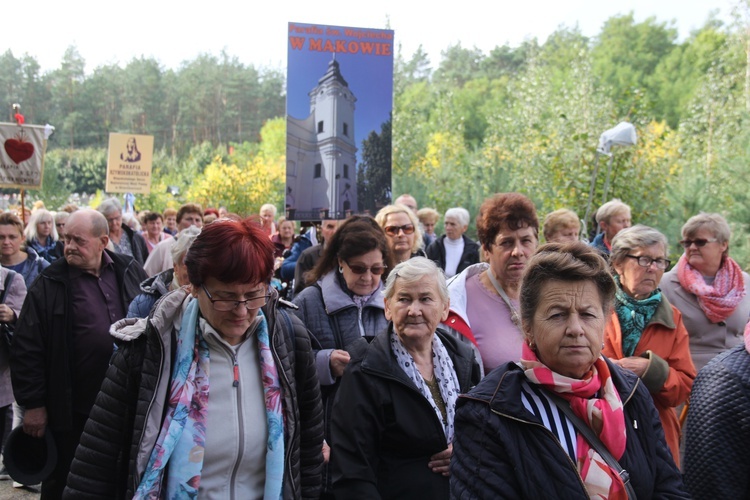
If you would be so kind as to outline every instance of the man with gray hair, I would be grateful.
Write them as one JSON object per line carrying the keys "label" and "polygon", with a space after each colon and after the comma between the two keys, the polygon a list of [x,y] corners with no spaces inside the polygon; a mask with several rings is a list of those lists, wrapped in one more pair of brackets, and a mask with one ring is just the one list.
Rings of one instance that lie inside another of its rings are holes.
{"label": "man with gray hair", "polygon": [[64,257],[44,269],[30,287],[16,326],[10,360],[14,395],[18,404],[25,409],[23,432],[35,437],[41,437],[47,432],[51,432],[57,448],[57,465],[48,479],[42,482],[42,498],[61,498],[69,468],[90,410],[104,378],[113,349],[109,329],[111,324],[125,317],[128,304],[139,291],[139,285],[146,277],[142,267],[131,257],[106,250],[108,242],[108,222],[104,215],[93,209],[75,211],[68,219],[66,225]]}
{"label": "man with gray hair", "polygon": [[455,207],[447,210],[444,219],[445,234],[430,244],[426,251],[427,257],[435,262],[445,273],[446,277],[451,277],[461,272],[468,267],[479,262],[479,245],[464,234],[468,228],[470,215],[467,209],[460,207]]}
{"label": "man with gray hair", "polygon": [[606,258],[610,253],[612,239],[620,231],[631,226],[631,211],[630,207],[619,199],[615,198],[602,205],[597,211],[594,218],[599,226],[600,231],[590,244],[595,248]]}

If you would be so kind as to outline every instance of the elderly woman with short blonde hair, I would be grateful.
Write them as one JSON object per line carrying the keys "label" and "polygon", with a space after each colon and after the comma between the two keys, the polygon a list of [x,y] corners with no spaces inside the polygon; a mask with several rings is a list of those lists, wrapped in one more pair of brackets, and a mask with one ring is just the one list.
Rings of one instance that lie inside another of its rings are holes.
{"label": "elderly woman with short blonde hair", "polygon": [[683,227],[680,245],[685,249],[676,266],[664,276],[661,286],[664,293],[671,303],[681,311],[689,336],[692,359],[698,371],[718,354],[742,343],[744,328],[750,314],[750,277],[729,255],[731,229],[725,218],[717,213],[701,213],[690,218]]}
{"label": "elderly woman with short blonde hair", "polygon": [[414,256],[425,256],[424,252],[422,248],[423,242],[422,232],[419,226],[419,220],[413,211],[404,205],[397,204],[393,205],[387,205],[380,210],[374,218],[384,231],[387,237],[391,249],[397,262],[402,262]]}

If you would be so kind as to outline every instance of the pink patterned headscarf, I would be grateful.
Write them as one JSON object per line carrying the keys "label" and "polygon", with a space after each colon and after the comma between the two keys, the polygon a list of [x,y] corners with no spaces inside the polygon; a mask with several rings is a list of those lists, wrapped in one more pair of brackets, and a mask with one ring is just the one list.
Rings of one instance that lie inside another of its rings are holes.
{"label": "pink patterned headscarf", "polygon": [[716,275],[713,286],[706,284],[700,272],[690,265],[685,254],[680,257],[677,266],[677,276],[682,287],[695,295],[701,308],[711,323],[716,323],[726,320],[734,311],[745,295],[745,286],[741,268],[735,261],[726,256]]}

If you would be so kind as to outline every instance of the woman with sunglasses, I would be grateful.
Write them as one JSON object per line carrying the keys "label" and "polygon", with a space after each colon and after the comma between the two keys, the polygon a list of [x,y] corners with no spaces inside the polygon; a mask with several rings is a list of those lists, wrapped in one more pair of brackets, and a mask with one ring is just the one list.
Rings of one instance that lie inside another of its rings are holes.
{"label": "woman with sunglasses", "polygon": [[678,469],[680,465],[680,427],[675,409],[688,399],[696,373],[690,354],[688,336],[680,311],[671,304],[658,287],[665,270],[669,267],[667,239],[662,233],[643,224],[620,230],[611,241],[610,260],[616,284],[614,311],[610,315],[605,329],[603,354],[616,364],[635,373],[650,392],[662,424],[667,443]]}
{"label": "woman with sunglasses", "polygon": [[[341,225],[325,248],[319,261],[307,277],[308,286],[293,301],[299,308],[295,311],[319,345],[320,350],[316,352],[316,366],[322,390],[326,441],[330,445],[330,431],[331,413],[335,394],[338,389],[340,379],[351,358],[364,351],[370,341],[387,326],[382,295],[382,279],[393,266],[393,259],[384,233],[375,220],[366,216],[352,216]],[[330,496],[331,478],[327,467],[324,473],[324,496]]]}
{"label": "woman with sunglasses", "polygon": [[87,423],[68,477],[67,498],[317,498],[320,493],[323,439],[321,398],[308,333],[298,319],[283,309],[271,284],[274,246],[255,221],[220,219],[205,227],[192,244],[184,260],[191,289],[179,288],[162,297],[148,319],[123,319],[109,330],[119,345]]}
{"label": "woman with sunglasses", "polygon": [[418,219],[415,213],[405,205],[395,204],[383,207],[377,214],[375,219],[385,233],[396,263],[403,262],[414,256],[426,256],[422,248],[423,242],[423,238]]}
{"label": "woman with sunglasses", "polygon": [[676,266],[665,274],[661,287],[665,296],[682,314],[689,336],[691,356],[698,372],[716,355],[743,342],[743,333],[750,311],[750,278],[728,254],[731,231],[726,219],[718,213],[699,213],[688,220],[682,228],[682,240],[680,244],[685,249]]}

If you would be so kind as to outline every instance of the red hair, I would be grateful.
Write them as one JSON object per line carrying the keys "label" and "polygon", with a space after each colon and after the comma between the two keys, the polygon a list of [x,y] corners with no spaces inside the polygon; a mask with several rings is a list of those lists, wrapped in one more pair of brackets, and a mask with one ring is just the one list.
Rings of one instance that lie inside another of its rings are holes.
{"label": "red hair", "polygon": [[262,283],[269,284],[273,273],[274,261],[274,246],[266,234],[250,219],[239,220],[219,219],[204,227],[191,246],[184,260],[190,282],[195,286],[200,286],[207,278],[212,277],[226,283]]}

